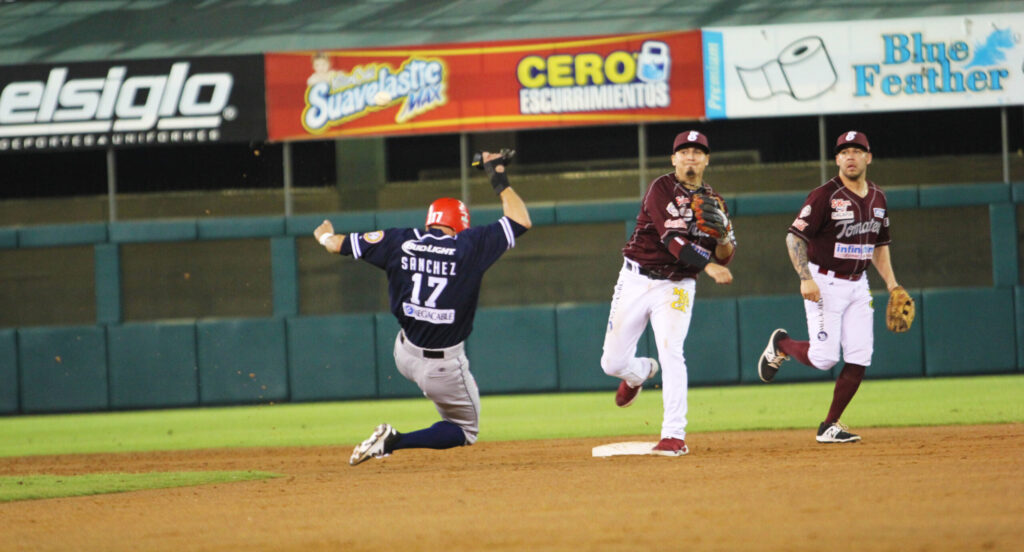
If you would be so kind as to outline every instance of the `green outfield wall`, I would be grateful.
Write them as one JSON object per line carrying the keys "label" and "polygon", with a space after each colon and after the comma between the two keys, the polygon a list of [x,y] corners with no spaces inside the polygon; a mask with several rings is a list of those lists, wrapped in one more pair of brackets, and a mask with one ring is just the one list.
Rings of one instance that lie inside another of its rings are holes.
{"label": "green outfield wall", "polygon": [[[388,312],[381,272],[364,264],[325,255],[310,237],[311,229],[328,217],[340,232],[423,224],[421,210],[255,217],[95,223],[0,228],[0,256],[5,284],[3,306],[18,324],[0,329],[0,414],[112,410],[418,396],[420,391],[396,372],[391,352],[398,324]],[[966,185],[910,186],[888,191],[897,232],[893,247],[896,272],[917,301],[918,317],[910,333],[887,333],[882,312],[876,313],[875,357],[868,377],[882,378],[1013,372],[1024,369],[1024,289],[1020,284],[1020,226],[1024,184],[979,183]],[[484,300],[467,348],[481,391],[487,394],[613,389],[618,382],[602,373],[599,364],[609,299],[620,259],[618,250],[630,229],[638,202],[632,200],[530,204],[535,228],[486,276]],[[727,288],[701,280],[686,351],[691,385],[730,385],[757,382],[755,363],[771,330],[785,326],[797,339],[808,336],[801,303],[781,240],[805,193],[782,192],[728,197],[742,245],[733,267],[739,285]],[[779,375],[780,381],[810,381],[834,377],[790,362]],[[501,211],[474,208],[474,225],[497,220]],[[649,331],[638,347],[641,355],[653,350]],[[879,311],[887,301],[885,293],[874,296]]]}

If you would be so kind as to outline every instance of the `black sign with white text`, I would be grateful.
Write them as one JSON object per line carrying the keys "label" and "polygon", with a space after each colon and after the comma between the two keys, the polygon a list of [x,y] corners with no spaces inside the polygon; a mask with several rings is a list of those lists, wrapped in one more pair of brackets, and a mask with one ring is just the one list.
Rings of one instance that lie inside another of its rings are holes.
{"label": "black sign with white text", "polygon": [[153,146],[264,141],[267,135],[263,59],[261,55],[145,60],[117,60],[100,63],[75,63],[0,67],[0,153],[20,153]]}

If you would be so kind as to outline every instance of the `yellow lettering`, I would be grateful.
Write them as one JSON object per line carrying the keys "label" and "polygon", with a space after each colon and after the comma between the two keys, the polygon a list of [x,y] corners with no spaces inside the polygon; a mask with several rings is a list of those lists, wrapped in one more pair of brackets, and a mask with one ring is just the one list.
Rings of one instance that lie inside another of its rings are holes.
{"label": "yellow lettering", "polygon": [[605,60],[604,67],[605,74],[612,83],[619,84],[625,84],[633,81],[636,74],[636,61],[631,53],[620,51],[612,52]]}
{"label": "yellow lettering", "polygon": [[545,60],[538,56],[529,56],[520,60],[517,70],[517,76],[520,83],[527,88],[539,88],[545,86],[546,82],[545,64]]}
{"label": "yellow lettering", "polygon": [[555,87],[573,86],[572,71],[572,66],[573,56],[566,54],[557,54],[549,57],[547,61],[548,65],[548,82],[550,86]]}
{"label": "yellow lettering", "polygon": [[524,88],[562,87],[600,85],[608,83],[621,84],[631,83],[635,80],[637,64],[635,54],[624,51],[616,51],[603,58],[600,54],[584,53],[574,56],[570,54],[555,54],[545,58],[535,55],[525,57],[520,60],[517,67],[517,79]]}
{"label": "yellow lettering", "polygon": [[591,84],[595,84],[599,85],[605,83],[605,77],[602,71],[602,59],[600,55],[596,54],[580,54],[576,56],[575,65],[575,84],[581,86]]}
{"label": "yellow lettering", "polygon": [[690,297],[688,291],[682,288],[674,288],[673,292],[677,299],[676,301],[672,303],[671,307],[686,313],[690,304]]}

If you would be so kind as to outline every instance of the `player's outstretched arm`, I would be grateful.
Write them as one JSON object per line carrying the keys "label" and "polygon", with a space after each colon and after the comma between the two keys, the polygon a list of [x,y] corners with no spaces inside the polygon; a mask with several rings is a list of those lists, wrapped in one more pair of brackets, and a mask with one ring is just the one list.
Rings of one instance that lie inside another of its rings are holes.
{"label": "player's outstretched arm", "polygon": [[314,230],[314,237],[320,244],[324,246],[327,251],[333,253],[339,253],[346,236],[334,234],[332,222],[326,220]]}
{"label": "player's outstretched arm", "polygon": [[525,203],[518,194],[510,186],[506,172],[506,161],[503,153],[482,152],[483,166],[490,178],[492,186],[497,194],[501,198],[504,216],[529,229],[532,225]]}
{"label": "player's outstretched arm", "polygon": [[521,198],[514,189],[510,187],[503,190],[500,195],[502,201],[503,213],[505,216],[526,228],[531,228],[532,224],[525,202]]}

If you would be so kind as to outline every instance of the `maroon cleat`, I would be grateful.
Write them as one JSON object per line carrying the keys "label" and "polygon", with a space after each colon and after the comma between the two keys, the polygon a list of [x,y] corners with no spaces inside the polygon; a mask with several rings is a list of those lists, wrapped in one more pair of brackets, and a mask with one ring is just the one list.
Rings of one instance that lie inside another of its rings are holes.
{"label": "maroon cleat", "polygon": [[685,440],[673,438],[662,438],[659,442],[652,450],[652,454],[667,456],[680,456],[688,454],[689,450],[685,442]]}
{"label": "maroon cleat", "polygon": [[[620,383],[616,393],[615,402],[618,407],[627,407],[631,405],[639,394],[642,389],[642,384],[634,388],[630,386],[624,379]],[[659,363],[654,358],[646,358],[649,362],[650,370],[647,379],[653,378],[660,368]]]}
{"label": "maroon cleat", "polygon": [[620,382],[615,398],[616,405],[620,407],[627,407],[631,405],[639,394],[642,389],[642,385],[634,388],[629,386],[624,380]]}

